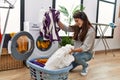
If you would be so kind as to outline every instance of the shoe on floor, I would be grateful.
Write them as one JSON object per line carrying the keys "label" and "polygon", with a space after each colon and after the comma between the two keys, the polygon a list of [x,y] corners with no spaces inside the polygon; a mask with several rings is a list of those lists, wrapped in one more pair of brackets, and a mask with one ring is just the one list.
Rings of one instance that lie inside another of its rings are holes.
{"label": "shoe on floor", "polygon": [[88,66],[83,70],[81,71],[81,75],[84,76],[86,76],[88,72]]}

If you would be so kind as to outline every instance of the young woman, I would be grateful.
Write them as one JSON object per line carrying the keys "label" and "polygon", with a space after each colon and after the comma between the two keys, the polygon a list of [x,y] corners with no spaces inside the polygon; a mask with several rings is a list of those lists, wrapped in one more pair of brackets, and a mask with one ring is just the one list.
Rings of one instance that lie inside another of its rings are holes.
{"label": "young woman", "polygon": [[91,60],[92,56],[92,52],[94,44],[95,38],[95,31],[88,19],[87,15],[83,12],[77,11],[73,14],[74,22],[75,20],[75,25],[68,27],[63,24],[59,19],[58,24],[58,25],[62,30],[70,32],[74,32],[73,38],[74,40],[74,49],[71,49],[71,52],[69,53],[73,54],[74,58],[75,56],[75,60],[76,61],[72,62],[73,68],[70,70],[72,70],[79,65],[82,65],[83,69],[82,67],[81,75],[87,75],[88,70],[87,72],[88,65],[87,61]]}

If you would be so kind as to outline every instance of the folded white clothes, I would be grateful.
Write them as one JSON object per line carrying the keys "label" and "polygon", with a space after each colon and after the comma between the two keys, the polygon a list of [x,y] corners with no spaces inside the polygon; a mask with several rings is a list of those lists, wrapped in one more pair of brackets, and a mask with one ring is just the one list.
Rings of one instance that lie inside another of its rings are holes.
{"label": "folded white clothes", "polygon": [[67,45],[60,48],[54,53],[53,54],[48,60],[45,64],[44,68],[50,70],[54,70],[66,67],[70,65],[72,61],[73,63],[74,59],[74,58],[72,54],[69,54],[70,50],[71,52],[71,47],[73,50],[74,47],[72,45],[68,44]]}

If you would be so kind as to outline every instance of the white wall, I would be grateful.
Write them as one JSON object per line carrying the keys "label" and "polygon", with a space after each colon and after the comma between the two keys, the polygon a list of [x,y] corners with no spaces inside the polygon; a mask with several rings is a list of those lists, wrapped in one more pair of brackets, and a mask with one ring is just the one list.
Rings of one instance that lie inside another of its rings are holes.
{"label": "white wall", "polygon": [[[10,13],[9,14],[6,28],[5,33],[18,32],[20,31],[20,0],[17,0],[15,4],[14,3],[15,1],[14,0],[9,2],[12,4],[14,4],[14,8],[12,9],[10,9]],[[3,29],[5,28],[4,25],[5,27],[6,16],[7,18],[8,9],[2,8],[0,8],[0,21],[1,33],[3,33]],[[8,3],[6,1],[4,4],[4,0],[1,0],[0,2],[0,6],[3,7],[4,6],[9,7]]]}
{"label": "white wall", "polygon": [[25,0],[25,21],[37,22],[41,21],[42,17],[41,14],[43,14],[44,10],[48,10],[50,6],[51,8],[52,4],[52,0]]}
{"label": "white wall", "polygon": [[[41,17],[43,17],[39,14],[41,13],[41,9],[44,10],[48,10],[49,8],[52,4],[52,0],[41,0],[43,1],[39,0],[34,1],[36,0],[24,0],[26,1],[25,4],[26,2],[25,6],[26,4],[25,8],[26,12],[25,10],[25,21],[28,21],[37,22],[41,21]],[[116,21],[118,25],[117,26],[115,29],[114,34],[114,38],[110,39],[107,39],[107,41],[109,44],[111,49],[120,49],[120,26],[118,27],[120,20],[118,22],[118,9],[119,11],[118,7],[120,4],[120,0],[117,0],[117,4],[116,15]],[[96,21],[96,14],[97,4],[97,0],[84,0],[85,10],[85,11],[88,16],[90,21],[93,23]],[[100,42],[98,46],[97,46],[95,50],[104,50],[104,47],[102,42]],[[97,39],[96,40],[97,42]]]}
{"label": "white wall", "polygon": [[86,13],[91,23],[95,23],[96,21],[96,16],[97,4],[97,0],[93,0],[93,3],[92,0],[84,0],[84,2],[85,10],[84,10]]}

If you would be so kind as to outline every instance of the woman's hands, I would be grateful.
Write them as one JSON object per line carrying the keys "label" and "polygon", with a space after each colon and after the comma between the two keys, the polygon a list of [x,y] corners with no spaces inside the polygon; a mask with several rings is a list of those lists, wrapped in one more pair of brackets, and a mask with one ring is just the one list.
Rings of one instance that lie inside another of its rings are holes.
{"label": "woman's hands", "polygon": [[64,29],[64,25],[59,19],[58,24],[58,26],[62,29]]}
{"label": "woman's hands", "polygon": [[81,48],[77,48],[73,49],[71,47],[71,51],[68,53],[71,54],[75,52],[82,52],[82,49]]}
{"label": "woman's hands", "polygon": [[75,52],[74,49],[71,48],[71,52],[70,50],[69,54],[73,54],[71,53]]}

